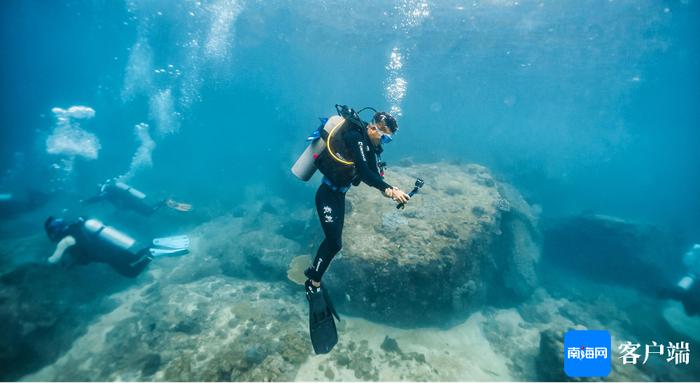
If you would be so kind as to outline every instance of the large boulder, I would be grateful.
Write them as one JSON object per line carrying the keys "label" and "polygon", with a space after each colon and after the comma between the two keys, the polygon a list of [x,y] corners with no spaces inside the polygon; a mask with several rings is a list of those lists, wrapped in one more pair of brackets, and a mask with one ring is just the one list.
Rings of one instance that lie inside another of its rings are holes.
{"label": "large boulder", "polygon": [[646,223],[636,222],[603,215],[580,215],[557,220],[546,225],[543,257],[549,262],[579,275],[601,282],[630,286],[654,295],[664,289],[674,285],[684,274],[685,270],[682,264],[682,257],[687,245],[677,233]]}
{"label": "large boulder", "polygon": [[518,300],[528,296],[537,282],[535,268],[540,255],[539,236],[536,224],[536,213],[514,188],[496,181],[488,169],[478,165],[432,164],[393,168],[387,182],[404,187],[414,184],[415,177],[422,177],[426,184],[402,211],[375,190],[362,185],[349,192],[345,222],[343,251],[335,259],[324,279],[344,309],[354,314],[399,325],[446,324],[446,317],[464,316],[488,302]]}
{"label": "large boulder", "polygon": [[74,340],[83,333],[93,319],[115,307],[114,302],[102,299],[116,291],[124,289],[131,280],[120,276],[104,265],[91,265],[81,270],[74,269],[65,270],[41,264],[28,263],[0,276],[0,320],[3,324],[0,329],[0,381],[17,380],[23,375],[53,361],[70,348]]}
{"label": "large boulder", "polygon": [[311,223],[318,225],[310,209],[294,210],[288,207],[281,199],[269,197],[263,200],[249,203],[244,207],[234,209],[233,213],[213,219],[194,228],[188,233],[192,241],[190,249],[192,255],[173,260],[167,271],[159,272],[158,278],[164,278],[173,283],[186,283],[213,275],[224,275],[237,278],[276,281],[286,281],[288,267],[293,258],[304,253],[310,253],[318,237],[305,238],[306,227]]}

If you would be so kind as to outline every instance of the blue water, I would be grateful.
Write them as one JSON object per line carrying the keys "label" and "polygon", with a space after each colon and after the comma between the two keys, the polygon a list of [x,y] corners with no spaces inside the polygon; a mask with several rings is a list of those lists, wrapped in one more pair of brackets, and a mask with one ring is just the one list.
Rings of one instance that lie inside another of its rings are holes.
{"label": "blue water", "polygon": [[[700,3],[696,1],[453,1],[385,0],[369,2],[317,1],[262,2],[230,0],[194,1],[99,0],[63,1],[4,1],[0,15],[2,62],[0,66],[0,193],[31,189],[74,200],[93,193],[96,182],[127,173],[139,146],[133,126],[146,122],[154,147],[149,150],[151,163],[133,169],[131,181],[146,191],[175,195],[209,211],[200,220],[228,213],[258,190],[265,190],[291,205],[308,206],[312,196],[288,170],[304,147],[304,138],[317,126],[317,117],[332,115],[334,103],[396,111],[401,129],[384,153],[390,166],[408,158],[415,163],[446,162],[474,162],[489,167],[498,178],[516,185],[530,203],[539,205],[546,219],[589,211],[672,228],[688,241],[700,242],[700,44]],[[72,121],[100,140],[96,159],[77,155],[68,168],[65,154],[48,154],[46,141],[60,124],[52,108],[66,109],[77,104],[94,109],[95,117]]]}
{"label": "blue water", "polygon": [[[172,88],[176,105],[182,102],[179,88],[186,87],[187,76],[196,76],[195,102],[174,107],[179,114],[179,132],[163,139],[154,152],[154,169],[138,176],[202,194],[233,195],[250,182],[282,186],[290,177],[286,170],[300,150],[299,140],[315,125],[314,118],[332,113],[334,102],[388,109],[392,103],[386,96],[389,57],[394,47],[403,54],[400,76],[407,82],[405,96],[399,103],[402,110],[400,134],[387,152],[389,162],[409,156],[419,162],[447,159],[482,163],[515,182],[533,201],[542,203],[545,213],[591,210],[677,225],[696,234],[700,212],[698,170],[698,47],[694,39],[698,31],[698,3],[690,1],[603,2],[593,5],[577,2],[521,2],[503,1],[426,3],[425,16],[420,1],[379,2],[353,5],[331,2],[261,4],[253,2],[183,3],[88,1],[48,2],[20,1],[4,3],[2,30],[2,154],[0,169],[12,169],[14,152],[23,152],[27,162],[41,156],[42,137],[54,123],[50,108],[86,104],[98,112],[88,127],[103,141],[98,160],[78,163],[77,178],[123,172],[135,147],[131,129],[138,122],[154,123],[148,112],[148,94],[140,94],[127,101],[122,96],[129,57],[135,43],[145,40],[153,53],[150,71],[172,65],[184,73],[179,77],[160,76],[146,93]],[[207,56],[204,49],[185,46],[190,38],[205,45],[217,20],[222,26],[218,56]],[[241,10],[227,19],[213,8],[236,5]],[[173,179],[174,174],[187,174],[186,179]],[[50,159],[34,160],[43,167]]]}

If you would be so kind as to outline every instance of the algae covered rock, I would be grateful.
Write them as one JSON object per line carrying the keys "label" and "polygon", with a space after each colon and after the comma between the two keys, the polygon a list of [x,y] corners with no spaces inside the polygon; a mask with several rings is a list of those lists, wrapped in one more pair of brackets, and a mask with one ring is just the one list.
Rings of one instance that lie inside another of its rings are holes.
{"label": "algae covered rock", "polygon": [[196,381],[292,381],[300,367],[312,353],[305,324],[304,306],[282,286],[263,282],[242,281],[234,278],[215,276],[184,284],[159,286],[158,282],[121,294],[119,307],[99,320],[76,344],[67,354],[48,369],[30,377],[30,380],[63,380]]}
{"label": "algae covered rock", "polygon": [[300,243],[290,237],[299,229],[295,229],[299,221],[289,217],[299,216],[295,211],[284,210],[284,206],[272,208],[282,203],[273,198],[272,202],[260,202],[248,207],[249,211],[245,213],[224,215],[198,226],[188,234],[192,239],[191,256],[181,258],[166,267],[163,272],[167,274],[158,276],[171,282],[180,283],[188,282],[214,275],[224,275],[243,279],[276,280],[286,280],[288,267],[293,258],[303,253]]}
{"label": "algae covered rock", "polygon": [[540,336],[539,353],[535,359],[536,372],[538,380],[547,381],[582,381],[582,379],[576,379],[568,378],[563,370],[564,362],[564,347],[563,332],[549,329],[541,332]]}
{"label": "algae covered rock", "polygon": [[393,168],[386,181],[407,190],[417,177],[424,179],[425,185],[402,210],[375,190],[362,185],[348,193],[348,206],[345,221],[343,254],[336,257],[325,278],[334,293],[345,298],[340,300],[348,311],[370,318],[408,325],[419,323],[444,323],[444,314],[468,313],[488,301],[526,297],[536,283],[535,268],[540,252],[535,212],[512,187],[496,181],[487,168],[477,165],[432,164]]}
{"label": "algae covered rock", "polygon": [[53,361],[70,347],[74,339],[84,333],[90,322],[103,313],[112,310],[115,302],[103,299],[113,292],[126,288],[128,281],[111,270],[105,265],[90,265],[88,273],[83,270],[62,270],[39,263],[26,263],[0,276],[0,354],[0,381],[14,380]]}

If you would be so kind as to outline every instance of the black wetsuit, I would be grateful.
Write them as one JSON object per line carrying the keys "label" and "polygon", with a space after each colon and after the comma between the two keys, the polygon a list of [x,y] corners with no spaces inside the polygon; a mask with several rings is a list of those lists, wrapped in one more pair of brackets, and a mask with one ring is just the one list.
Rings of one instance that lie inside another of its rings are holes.
{"label": "black wetsuit", "polygon": [[683,305],[687,315],[692,316],[700,316],[700,281],[696,281],[694,285],[685,293],[681,299]]}
{"label": "black wetsuit", "polygon": [[105,200],[110,202],[116,207],[120,209],[126,209],[135,211],[142,215],[149,216],[166,204],[166,200],[150,202],[145,198],[139,198],[130,193],[131,187],[124,189],[119,187],[113,182],[108,182],[101,190],[99,194],[85,200],[84,203],[93,203]]}
{"label": "black wetsuit", "polygon": [[660,297],[666,299],[672,299],[680,302],[683,304],[685,311],[688,316],[700,316],[700,281],[696,281],[688,290],[683,289],[678,286],[673,286],[672,288],[662,289],[659,294]]}
{"label": "black wetsuit", "polygon": [[[313,280],[320,281],[334,256],[342,249],[342,234],[345,210],[345,193],[351,185],[336,185],[326,177],[323,182],[318,188],[315,199],[317,211],[325,237],[318,250],[312,265],[307,274]],[[343,133],[343,140],[350,153],[359,180],[381,191],[392,187],[383,180],[379,170],[377,156],[381,154],[382,150],[381,146],[375,147],[370,141],[365,128],[361,131],[351,129]]]}
{"label": "black wetsuit", "polygon": [[121,275],[132,278],[140,274],[148,265],[152,259],[148,247],[140,247],[136,244],[128,249],[121,248],[107,241],[99,239],[98,233],[94,234],[87,231],[84,227],[83,220],[71,224],[65,232],[65,235],[70,235],[75,239],[76,243],[65,251],[71,257],[67,261],[68,265],[79,264],[87,264],[93,262],[107,263]]}

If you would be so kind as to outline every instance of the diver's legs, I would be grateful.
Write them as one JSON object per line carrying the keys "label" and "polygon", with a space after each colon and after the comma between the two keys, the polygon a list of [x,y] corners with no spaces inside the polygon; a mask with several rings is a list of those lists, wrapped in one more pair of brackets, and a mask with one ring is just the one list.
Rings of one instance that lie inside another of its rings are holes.
{"label": "diver's legs", "polygon": [[152,259],[148,248],[141,250],[138,254],[139,258],[132,262],[125,262],[122,260],[115,260],[108,262],[112,268],[125,277],[134,278],[137,276],[148,266]]}
{"label": "diver's legs", "polygon": [[316,194],[316,207],[317,211],[325,237],[318,250],[312,266],[308,271],[307,276],[314,281],[320,282],[322,276],[325,272],[334,256],[339,252],[342,247],[342,233],[344,221],[345,207],[345,194],[340,192],[334,191],[325,184],[321,184]]}

